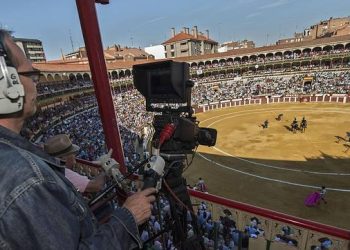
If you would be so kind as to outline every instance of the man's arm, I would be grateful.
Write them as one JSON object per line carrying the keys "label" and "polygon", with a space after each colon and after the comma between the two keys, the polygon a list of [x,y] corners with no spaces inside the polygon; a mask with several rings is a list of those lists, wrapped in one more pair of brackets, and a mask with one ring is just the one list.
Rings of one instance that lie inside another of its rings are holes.
{"label": "man's arm", "polygon": [[94,179],[90,180],[84,191],[85,192],[92,192],[92,193],[101,191],[105,183],[105,178],[106,176],[104,171]]}
{"label": "man's arm", "polygon": [[108,249],[131,249],[136,246],[141,247],[141,242],[138,235],[137,222],[140,223],[148,218],[150,213],[150,201],[154,200],[154,196],[147,196],[155,190],[145,190],[128,199],[124,207],[114,211],[109,222],[102,225],[97,225],[93,216],[88,208],[74,191],[60,186],[64,183],[59,183],[47,181],[36,181],[28,185],[26,189],[21,191],[18,195],[0,215],[0,244],[1,248],[18,249]]}

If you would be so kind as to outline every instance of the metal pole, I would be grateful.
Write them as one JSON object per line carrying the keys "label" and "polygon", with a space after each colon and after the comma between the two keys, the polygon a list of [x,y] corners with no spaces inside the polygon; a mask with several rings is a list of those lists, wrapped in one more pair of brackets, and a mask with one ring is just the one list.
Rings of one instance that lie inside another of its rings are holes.
{"label": "metal pole", "polygon": [[[93,81],[96,96],[97,100],[106,142],[108,149],[113,148],[113,156],[119,163],[121,167],[121,172],[126,173],[123,150],[117,121],[113,103],[110,84],[109,83],[107,69],[105,61],[101,39],[95,4],[95,0],[76,0],[77,7],[86,49]],[[109,4],[109,0],[97,0],[96,3]]]}

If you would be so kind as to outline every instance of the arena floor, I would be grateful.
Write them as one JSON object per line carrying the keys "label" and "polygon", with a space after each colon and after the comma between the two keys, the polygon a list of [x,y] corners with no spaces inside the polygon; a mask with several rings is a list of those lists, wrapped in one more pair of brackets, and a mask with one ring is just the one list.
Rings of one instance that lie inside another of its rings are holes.
{"label": "arena floor", "polygon": [[[199,177],[203,178],[208,186],[209,192],[224,197],[304,218],[343,228],[350,229],[350,222],[348,218],[350,211],[350,150],[346,145],[346,132],[350,131],[350,104],[315,103],[298,103],[294,104],[280,104],[258,105],[219,109],[197,115],[201,127],[210,127],[218,129],[218,139],[215,147],[200,147],[192,165],[183,173],[189,184],[195,184]],[[317,207],[306,207],[303,203],[306,196],[323,185],[328,189],[326,196],[327,204],[321,204]],[[304,115],[307,119],[308,127],[305,133],[298,132],[294,134],[288,129],[295,116],[299,122]],[[268,118],[269,126],[266,130],[260,126]],[[279,113],[285,114],[280,122],[275,119]]]}

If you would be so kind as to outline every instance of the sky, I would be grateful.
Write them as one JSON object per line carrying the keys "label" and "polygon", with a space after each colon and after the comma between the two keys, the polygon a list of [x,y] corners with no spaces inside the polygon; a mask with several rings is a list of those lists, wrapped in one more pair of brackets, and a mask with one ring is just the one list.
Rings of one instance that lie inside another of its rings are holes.
{"label": "sky", "polygon": [[[144,47],[160,44],[171,37],[171,28],[174,27],[177,33],[184,27],[191,28],[196,25],[199,31],[209,30],[210,38],[220,43],[228,41],[234,41],[247,39],[255,42],[257,46],[274,43],[279,39],[290,37],[296,32],[301,32],[313,24],[331,17],[344,17],[350,15],[350,0],[178,0],[174,1],[162,0],[111,0],[108,5],[96,4],[102,40],[105,47],[115,44],[132,47]],[[84,45],[84,43],[75,0],[1,0],[0,15],[0,27],[12,30],[15,37],[38,39],[42,41],[47,59],[52,60],[61,58],[61,51],[65,54],[69,53]]]}

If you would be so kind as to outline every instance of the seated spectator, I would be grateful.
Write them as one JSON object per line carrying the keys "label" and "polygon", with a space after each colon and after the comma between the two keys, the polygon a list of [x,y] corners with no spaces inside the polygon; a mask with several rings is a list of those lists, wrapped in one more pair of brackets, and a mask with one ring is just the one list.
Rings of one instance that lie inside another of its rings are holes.
{"label": "seated spectator", "polygon": [[259,236],[263,235],[264,231],[263,229],[259,228],[259,224],[261,224],[259,220],[255,217],[252,217],[250,223],[250,225],[248,225],[245,227],[245,231],[248,235],[249,237],[253,238],[257,238]]}
{"label": "seated spectator", "polygon": [[196,185],[196,190],[203,192],[207,192],[207,188],[206,184],[205,184],[203,179],[200,177]]}
{"label": "seated spectator", "polygon": [[96,179],[91,180],[84,176],[77,173],[72,170],[76,162],[75,156],[80,148],[76,145],[72,143],[68,135],[64,134],[59,134],[48,139],[44,145],[44,149],[47,153],[64,161],[66,166],[65,173],[66,178],[76,187],[78,191],[82,193],[87,192],[96,192],[100,191],[103,187],[105,183],[105,173],[103,172],[95,178]]}

